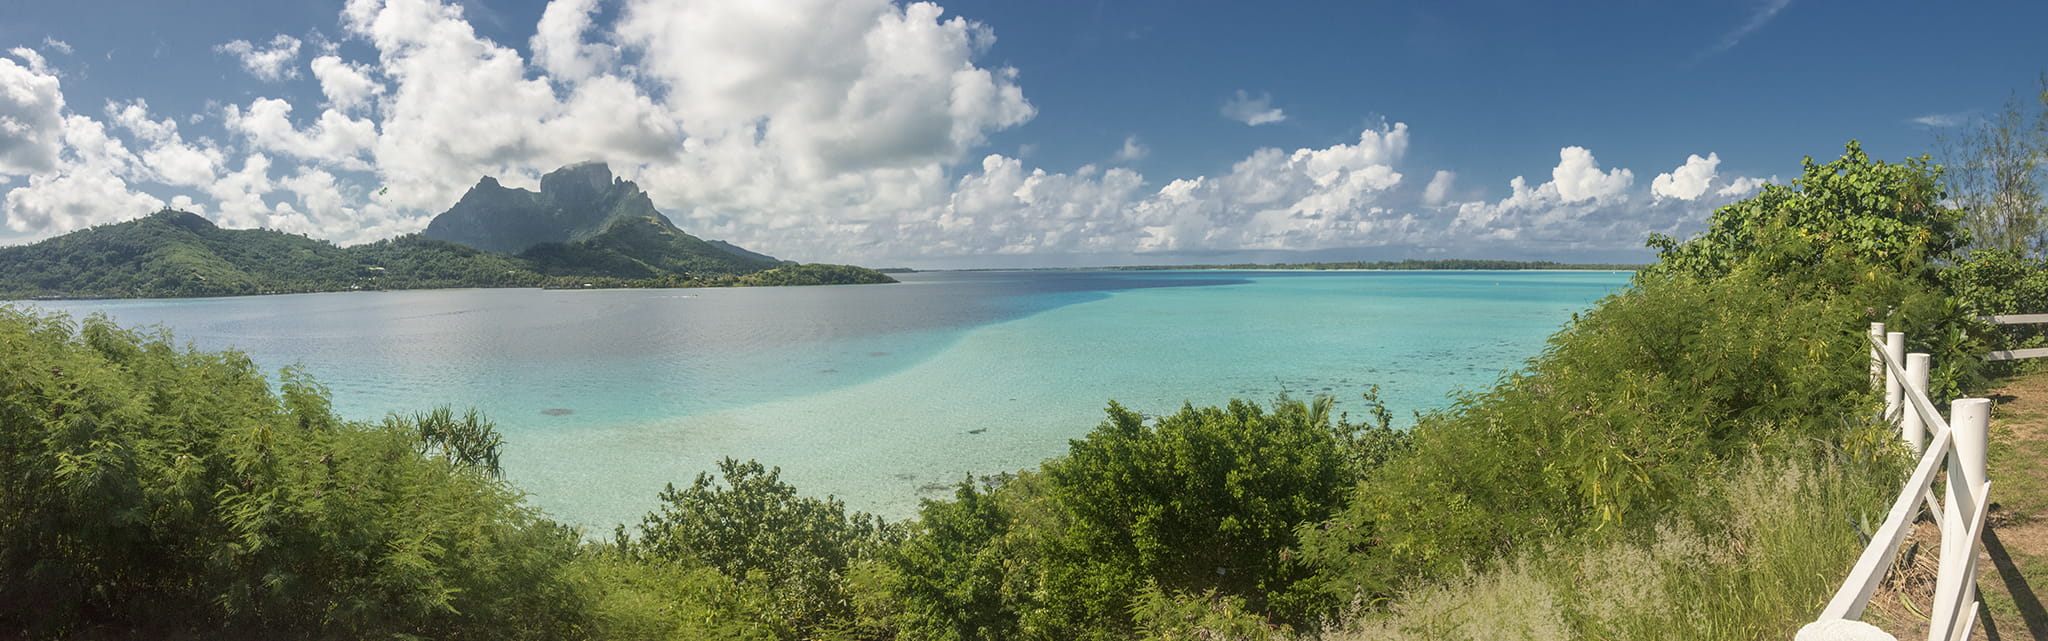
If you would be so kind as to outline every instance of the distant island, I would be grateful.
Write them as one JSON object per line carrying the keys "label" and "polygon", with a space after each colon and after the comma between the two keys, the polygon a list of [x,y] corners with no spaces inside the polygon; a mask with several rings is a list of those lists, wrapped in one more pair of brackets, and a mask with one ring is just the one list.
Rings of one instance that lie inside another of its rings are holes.
{"label": "distant island", "polygon": [[1550,261],[1524,261],[1461,259],[1408,259],[1399,261],[1360,261],[1260,264],[1244,263],[1232,264],[1156,265],[1041,268],[1019,270],[1001,269],[969,269],[960,271],[1150,271],[1173,270],[1382,270],[1388,271],[1411,270],[1515,271],[1524,270],[1637,271],[1645,266],[1634,264],[1562,263]]}
{"label": "distant island", "polygon": [[800,264],[687,234],[652,206],[651,198],[634,183],[614,177],[603,163],[583,163],[559,169],[542,177],[540,192],[505,187],[485,176],[450,209],[434,218],[424,232],[351,247],[278,231],[222,229],[200,215],[168,209],[133,220],[93,227],[24,246],[0,248],[0,299],[193,297],[343,291],[481,287],[594,288],[764,286],[891,283],[896,280],[878,271],[849,265]]}

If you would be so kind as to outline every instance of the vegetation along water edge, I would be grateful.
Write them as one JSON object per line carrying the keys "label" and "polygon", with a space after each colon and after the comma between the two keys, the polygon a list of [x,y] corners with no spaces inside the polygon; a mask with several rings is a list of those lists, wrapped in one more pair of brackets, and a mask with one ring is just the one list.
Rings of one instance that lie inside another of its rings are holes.
{"label": "vegetation along water edge", "polygon": [[439,409],[359,423],[336,417],[319,382],[287,369],[274,387],[243,355],[181,347],[169,333],[0,307],[0,540],[0,604],[0,627],[32,637],[878,639],[1788,638],[1821,605],[1862,545],[1855,524],[1878,515],[1907,462],[1903,446],[1877,419],[1862,330],[1883,321],[1935,356],[1936,396],[1955,396],[1997,374],[1976,355],[2043,339],[2001,333],[1975,316],[2048,307],[2042,259],[2004,249],[1971,250],[1972,228],[1944,196],[1942,169],[1923,160],[1876,161],[1851,142],[1838,159],[1805,163],[1798,177],[1716,211],[1707,231],[1693,239],[1652,238],[1659,260],[1557,332],[1525,366],[1402,427],[1368,394],[1353,417],[1331,399],[1230,400],[1149,420],[1112,403],[1103,422],[1039,468],[961,480],[950,499],[925,502],[916,518],[891,523],[800,492],[764,462],[726,460],[717,471],[655,492],[642,522],[597,537],[552,522],[498,476],[499,438],[486,414]]}

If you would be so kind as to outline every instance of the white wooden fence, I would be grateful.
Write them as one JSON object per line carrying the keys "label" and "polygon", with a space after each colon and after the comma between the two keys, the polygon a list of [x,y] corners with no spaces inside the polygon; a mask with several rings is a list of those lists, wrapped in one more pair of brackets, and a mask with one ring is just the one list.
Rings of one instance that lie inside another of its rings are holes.
{"label": "white wooden fence", "polygon": [[[1870,326],[1872,383],[1884,386],[1886,418],[1899,426],[1901,438],[1921,456],[1888,514],[1841,587],[1816,620],[1800,629],[1796,640],[1896,640],[1894,636],[1859,620],[1893,562],[1923,503],[1941,517],[1935,521],[1942,533],[1935,595],[1927,639],[1955,641],[1968,638],[1976,623],[1977,548],[1985,525],[1990,484],[1985,477],[1990,401],[1979,398],[1955,399],[1946,421],[1926,395],[1931,360],[1928,354],[1905,354],[1903,333],[1887,333],[1882,322]],[[1937,502],[1932,490],[1935,474],[1946,464],[1945,496]]]}
{"label": "white wooden fence", "polygon": [[[2048,314],[2020,314],[2018,315],[2003,315],[1983,316],[1978,319],[1994,325],[2007,325],[2040,324],[2048,323]],[[2044,357],[2048,357],[2048,348],[2025,349],[1994,351],[1986,355],[1986,360],[1994,361]]]}

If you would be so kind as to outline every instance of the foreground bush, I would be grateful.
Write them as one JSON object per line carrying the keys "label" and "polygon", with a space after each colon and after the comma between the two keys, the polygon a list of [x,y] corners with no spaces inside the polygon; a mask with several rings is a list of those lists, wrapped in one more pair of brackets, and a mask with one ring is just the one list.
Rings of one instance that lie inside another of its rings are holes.
{"label": "foreground bush", "polygon": [[1129,639],[1139,625],[1132,608],[1202,596],[1227,599],[1250,620],[1305,621],[1317,612],[1298,597],[1310,571],[1294,554],[1296,527],[1328,517],[1350,482],[1346,443],[1362,442],[1355,434],[1372,430],[1330,420],[1329,405],[1281,400],[1270,412],[1255,404],[1235,400],[1226,408],[1187,408],[1151,422],[1113,403],[1107,420],[1086,438],[1073,441],[1068,456],[1047,462],[1040,473],[1026,473],[992,484],[962,483],[952,501],[926,502],[915,535],[895,558],[903,639]]}
{"label": "foreground bush", "polygon": [[52,634],[94,627],[139,630],[212,630],[271,637],[423,635],[444,638],[547,638],[568,633],[580,598],[558,574],[575,552],[578,537],[519,504],[519,495],[457,452],[495,461],[463,439],[487,434],[489,425],[471,421],[469,435],[425,440],[415,420],[395,418],[377,426],[341,421],[328,410],[325,389],[287,370],[277,394],[241,354],[177,348],[166,334],[122,330],[98,317],[79,322],[0,307],[0,503],[0,604],[0,625]]}
{"label": "foreground bush", "polygon": [[1878,516],[1889,506],[1891,482],[1902,472],[1902,458],[1874,450],[1857,457],[1812,456],[1777,462],[1752,457],[1705,484],[1639,535],[1598,542],[1557,542],[1516,553],[1496,568],[1455,572],[1406,591],[1385,611],[1358,613],[1344,625],[1315,637],[1327,641],[1429,639],[1775,639],[1789,638],[1832,597],[1844,569],[1862,552],[1863,542],[1846,523]]}

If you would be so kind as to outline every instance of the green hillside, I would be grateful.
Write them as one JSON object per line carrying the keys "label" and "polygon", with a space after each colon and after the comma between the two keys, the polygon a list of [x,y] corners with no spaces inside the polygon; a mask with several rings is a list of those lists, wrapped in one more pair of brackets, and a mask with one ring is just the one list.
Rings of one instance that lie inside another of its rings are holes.
{"label": "green hillside", "polygon": [[746,258],[686,234],[660,218],[619,219],[603,233],[581,242],[544,244],[516,257],[414,234],[346,248],[324,241],[276,231],[221,229],[200,215],[166,209],[138,219],[81,230],[30,245],[0,248],[0,299],[47,298],[164,298],[362,290],[473,287],[671,287],[884,283],[896,281],[866,268],[831,265],[802,265]]}
{"label": "green hillside", "polygon": [[651,278],[672,274],[697,275],[740,275],[766,270],[783,264],[769,257],[751,258],[708,242],[684,232],[658,215],[613,218],[603,232],[583,240],[567,243],[545,243],[531,247],[519,254],[538,272],[552,276],[593,275],[620,278]]}
{"label": "green hillside", "polygon": [[326,242],[280,232],[261,230],[223,230],[199,215],[167,209],[136,220],[94,227],[26,246],[0,248],[0,293],[16,296],[199,296],[272,293],[323,289],[322,283],[354,282],[362,275],[360,263],[347,251]]}

